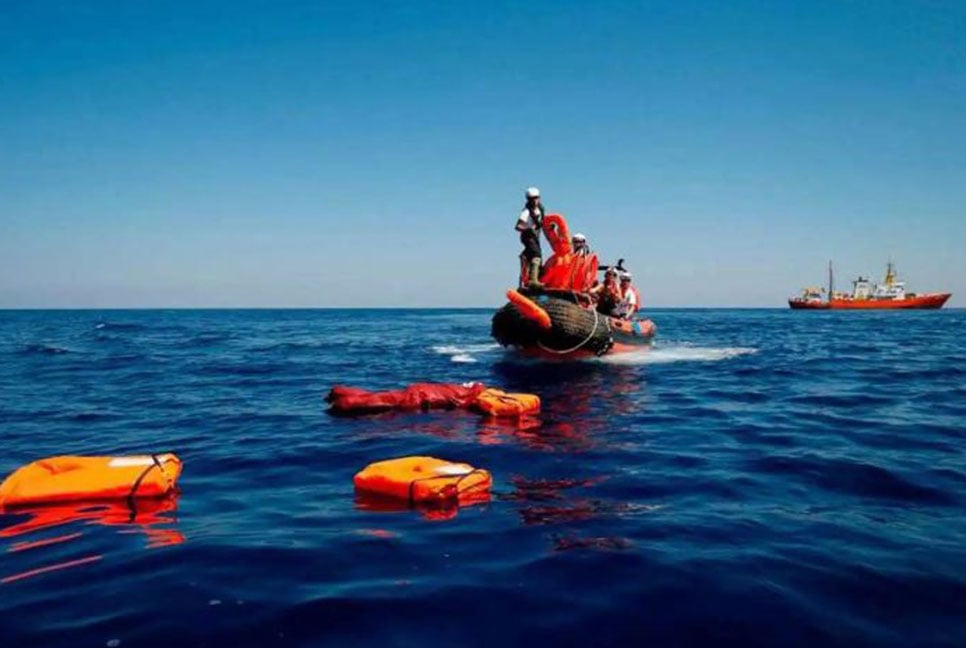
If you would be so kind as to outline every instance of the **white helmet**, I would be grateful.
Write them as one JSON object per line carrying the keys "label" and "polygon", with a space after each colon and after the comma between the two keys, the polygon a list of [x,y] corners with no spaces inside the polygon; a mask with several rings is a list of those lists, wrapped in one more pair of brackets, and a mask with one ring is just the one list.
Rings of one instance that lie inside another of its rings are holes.
{"label": "white helmet", "polygon": [[621,281],[630,281],[633,279],[633,275],[629,272],[623,272],[620,277]]}
{"label": "white helmet", "polygon": [[540,192],[538,188],[531,186],[526,191],[526,198],[540,198]]}
{"label": "white helmet", "polygon": [[581,233],[577,233],[572,236],[574,241],[577,241],[586,242],[586,237]]}

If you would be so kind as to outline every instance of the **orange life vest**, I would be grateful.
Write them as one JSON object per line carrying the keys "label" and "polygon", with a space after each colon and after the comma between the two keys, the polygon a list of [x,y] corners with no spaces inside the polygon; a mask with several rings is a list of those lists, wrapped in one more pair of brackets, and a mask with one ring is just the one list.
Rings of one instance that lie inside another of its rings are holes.
{"label": "orange life vest", "polygon": [[547,214],[543,220],[543,232],[555,254],[562,256],[572,254],[572,244],[568,226],[562,215],[558,214]]}
{"label": "orange life vest", "polygon": [[509,393],[496,389],[487,389],[478,396],[476,402],[476,407],[492,416],[507,417],[517,417],[540,413],[540,399],[537,395],[521,393]]}
{"label": "orange life vest", "polygon": [[464,463],[455,463],[428,456],[411,456],[372,463],[354,476],[354,485],[358,490],[415,503],[443,503],[449,501],[469,502],[488,497],[492,481],[489,472]]}
{"label": "orange life vest", "polygon": [[170,454],[118,457],[97,457],[61,456],[39,460],[19,468],[0,485],[0,508],[21,505],[86,500],[95,500],[165,496],[173,491],[182,469],[182,463],[178,457]]}

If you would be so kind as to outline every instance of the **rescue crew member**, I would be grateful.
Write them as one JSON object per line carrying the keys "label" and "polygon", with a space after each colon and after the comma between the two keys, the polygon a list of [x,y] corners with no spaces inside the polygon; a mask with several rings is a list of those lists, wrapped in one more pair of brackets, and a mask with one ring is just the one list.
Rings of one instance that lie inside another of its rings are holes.
{"label": "rescue crew member", "polygon": [[539,280],[542,263],[542,254],[539,237],[542,230],[543,220],[545,213],[540,197],[540,190],[536,187],[529,187],[526,192],[526,203],[517,221],[515,229],[520,232],[520,238],[523,248],[521,255],[521,285],[522,287],[524,274],[528,275],[528,287],[537,288],[541,287]]}
{"label": "rescue crew member", "polygon": [[576,256],[588,256],[591,252],[586,240],[586,237],[581,233],[576,233],[572,238],[572,244],[573,254]]}
{"label": "rescue crew member", "polygon": [[604,282],[597,284],[591,288],[589,292],[592,298],[596,300],[598,312],[609,316],[614,314],[618,306],[622,300],[622,296],[617,281],[617,271],[612,267],[605,272]]}
{"label": "rescue crew member", "polygon": [[620,287],[619,289],[621,297],[616,310],[616,315],[628,320],[639,307],[639,298],[637,290],[631,283],[633,278],[632,274],[628,272],[623,272],[620,278]]}

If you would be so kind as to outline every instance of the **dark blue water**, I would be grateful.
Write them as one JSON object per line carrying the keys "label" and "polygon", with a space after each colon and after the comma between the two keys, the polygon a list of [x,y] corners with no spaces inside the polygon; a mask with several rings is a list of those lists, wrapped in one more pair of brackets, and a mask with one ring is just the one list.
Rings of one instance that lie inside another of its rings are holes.
{"label": "dark blue water", "polygon": [[[288,311],[0,312],[0,474],[45,455],[177,452],[185,462],[179,499],[131,511],[125,505],[64,507],[0,517],[0,646],[499,645],[552,640],[561,645],[723,644],[794,645],[964,645],[966,635],[966,312],[808,313],[785,311],[684,310],[650,312],[660,328],[655,349],[608,362],[548,366],[513,362],[490,343],[488,311]],[[542,395],[545,410],[536,428],[493,424],[470,412],[449,412],[335,419],[324,412],[323,395],[335,382],[388,389],[423,380],[483,382]],[[353,495],[352,475],[370,461],[408,454],[429,454],[482,466],[494,473],[495,497],[489,504],[450,511],[375,511]]]}

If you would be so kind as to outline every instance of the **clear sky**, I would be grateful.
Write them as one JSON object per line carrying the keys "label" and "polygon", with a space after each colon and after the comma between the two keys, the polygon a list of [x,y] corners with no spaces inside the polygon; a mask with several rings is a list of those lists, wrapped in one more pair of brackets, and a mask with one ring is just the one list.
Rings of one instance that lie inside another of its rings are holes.
{"label": "clear sky", "polygon": [[472,2],[0,1],[0,307],[497,305],[516,279],[519,242],[512,228],[528,184],[541,187],[548,210],[560,212],[608,259],[624,256],[638,279],[646,305],[780,306],[803,286],[824,281],[827,259],[835,259],[841,286],[859,272],[880,278],[890,255],[913,290],[952,290],[952,306],[966,305],[966,3],[864,1]]}

